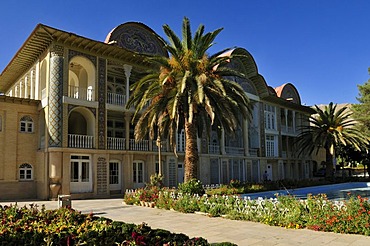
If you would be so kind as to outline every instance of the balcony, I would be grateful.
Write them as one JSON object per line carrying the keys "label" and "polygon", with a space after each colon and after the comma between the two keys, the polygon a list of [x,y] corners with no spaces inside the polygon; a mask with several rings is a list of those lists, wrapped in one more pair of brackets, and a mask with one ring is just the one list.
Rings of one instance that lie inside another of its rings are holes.
{"label": "balcony", "polygon": [[244,154],[244,148],[240,147],[232,147],[226,146],[225,149],[226,153],[229,154],[241,156],[245,155]]}
{"label": "balcony", "polygon": [[250,156],[253,157],[258,157],[258,155],[259,149],[255,148],[250,148],[249,151]]}
{"label": "balcony", "polygon": [[[161,141],[161,151],[166,152],[167,152],[167,141]],[[158,148],[156,140],[153,140],[152,143],[152,148],[154,152],[158,152]]]}
{"label": "balcony", "polygon": [[149,151],[149,140],[135,141],[134,139],[130,139],[129,141],[130,147],[129,145],[130,149],[130,150],[141,151]]}
{"label": "balcony", "polygon": [[94,90],[93,90],[90,85],[88,88],[86,88],[75,86],[69,85],[68,96],[72,98],[77,99],[89,101],[93,101]]}
{"label": "balcony", "polygon": [[68,134],[68,147],[72,148],[76,148],[89,149],[93,148],[93,142],[94,138],[93,136],[83,135],[72,134]]}
{"label": "balcony", "polygon": [[125,138],[118,138],[112,137],[108,137],[107,140],[107,148],[110,150],[125,150]]}
{"label": "balcony", "polygon": [[121,106],[125,106],[125,105],[127,101],[126,99],[126,95],[119,94],[113,93],[108,92],[107,95],[107,103],[110,104]]}
{"label": "balcony", "polygon": [[218,145],[214,145],[215,144],[211,145],[208,145],[208,153],[211,154],[220,154],[220,146]]}

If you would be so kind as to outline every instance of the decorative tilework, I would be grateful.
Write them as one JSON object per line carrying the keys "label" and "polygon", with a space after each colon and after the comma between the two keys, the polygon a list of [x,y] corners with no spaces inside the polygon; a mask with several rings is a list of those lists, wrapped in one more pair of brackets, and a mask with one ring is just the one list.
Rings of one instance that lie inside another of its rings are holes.
{"label": "decorative tilework", "polygon": [[85,54],[81,52],[73,50],[69,50],[68,57],[68,62],[70,62],[73,57],[78,56],[82,56],[88,59],[96,66],[96,64],[97,58],[94,56]]}
{"label": "decorative tilework", "polygon": [[106,125],[105,121],[106,115],[106,110],[105,106],[106,98],[106,60],[101,58],[99,60],[98,81],[98,148],[101,149],[105,149],[105,139]]}
{"label": "decorative tilework", "polygon": [[145,54],[151,54],[167,56],[167,55],[163,48],[164,44],[159,41],[158,37],[152,32],[140,24],[134,23],[125,24],[118,27],[112,32],[109,41],[116,41],[118,46],[119,46],[132,51]]}
{"label": "decorative tilework", "polygon": [[51,48],[50,55],[51,53],[50,62],[50,70],[49,93],[49,110],[48,114],[49,122],[48,128],[49,132],[49,147],[62,147],[62,133],[63,119],[62,115],[63,107],[62,101],[63,85],[63,65],[64,61],[63,54],[63,47],[56,45]]}
{"label": "decorative tilework", "polygon": [[64,47],[59,45],[53,45],[55,46],[51,47],[50,52],[51,57],[62,57],[64,52]]}
{"label": "decorative tilework", "polygon": [[97,168],[97,194],[107,194],[108,190],[108,186],[107,169],[107,162],[105,157],[98,157]]}
{"label": "decorative tilework", "polygon": [[[70,113],[73,109],[77,107],[82,107],[78,105],[68,104],[68,114],[70,114]],[[83,107],[86,109],[90,110],[93,114],[96,118],[96,110],[95,108],[87,107]]]}

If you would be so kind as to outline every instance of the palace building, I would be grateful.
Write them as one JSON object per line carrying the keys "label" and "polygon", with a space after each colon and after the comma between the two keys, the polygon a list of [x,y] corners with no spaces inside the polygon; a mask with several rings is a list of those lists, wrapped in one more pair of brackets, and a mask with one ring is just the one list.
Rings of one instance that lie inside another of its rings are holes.
{"label": "palace building", "polygon": [[[159,165],[159,153],[156,142],[148,139],[136,143],[134,136],[133,109],[126,109],[126,103],[130,95],[129,85],[141,78],[149,65],[145,58],[151,55],[168,56],[158,35],[150,28],[142,23],[128,22],[114,28],[107,36],[104,42],[94,40],[41,24],[36,27],[0,75],[0,119],[0,200],[19,199],[54,199],[61,194],[71,195],[73,199],[98,198],[121,196],[126,190],[144,186],[152,174],[158,173],[161,166],[166,186],[174,187],[183,182],[185,138],[182,130],[177,137],[177,157],[173,152],[168,140],[161,140],[161,165]],[[224,134],[220,137],[212,130],[210,136],[198,140],[200,163],[198,174],[203,184],[216,184],[229,183],[233,178],[242,181],[260,182],[266,170],[270,180],[311,178],[312,174],[312,161],[310,156],[298,156],[295,147],[295,140],[299,132],[299,126],[306,124],[313,110],[301,104],[299,93],[292,83],[288,83],[276,88],[270,87],[259,73],[254,58],[245,48],[236,48],[227,53],[244,55],[230,60],[230,65],[248,75],[249,80],[235,78],[253,103],[253,117],[251,121],[245,121],[233,136]]]}

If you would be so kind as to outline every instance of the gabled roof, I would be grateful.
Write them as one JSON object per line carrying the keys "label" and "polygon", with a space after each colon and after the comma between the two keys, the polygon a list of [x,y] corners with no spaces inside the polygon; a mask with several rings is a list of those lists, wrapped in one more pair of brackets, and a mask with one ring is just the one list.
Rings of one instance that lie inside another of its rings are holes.
{"label": "gabled roof", "polygon": [[69,46],[70,47],[84,52],[90,54],[97,55],[108,58],[120,60],[125,63],[146,66],[148,65],[145,59],[146,55],[130,51],[121,47],[114,46],[103,42],[94,40],[74,34],[74,33],[67,32],[51,27],[39,23],[30,35],[1,74],[0,77],[0,91],[4,92],[22,75],[33,66],[33,65],[48,48],[53,43]]}

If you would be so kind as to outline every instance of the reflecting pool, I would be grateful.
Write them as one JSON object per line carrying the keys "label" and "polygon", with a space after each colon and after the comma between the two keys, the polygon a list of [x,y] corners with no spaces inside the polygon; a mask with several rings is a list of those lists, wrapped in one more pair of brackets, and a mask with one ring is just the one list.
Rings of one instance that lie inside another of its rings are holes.
{"label": "reflecting pool", "polygon": [[329,185],[324,185],[293,189],[286,189],[284,188],[280,190],[268,191],[264,192],[252,193],[243,194],[242,197],[249,197],[252,199],[257,199],[258,197],[267,198],[275,198],[277,194],[280,195],[291,195],[301,199],[306,199],[308,194],[316,195],[321,194],[327,194],[328,199],[335,200],[343,200],[348,199],[349,192],[351,195],[365,197],[370,198],[370,182],[351,182],[349,183],[345,183]]}

